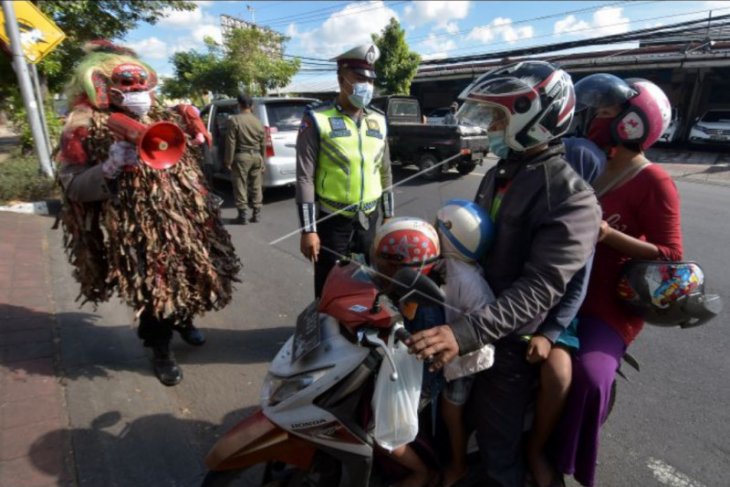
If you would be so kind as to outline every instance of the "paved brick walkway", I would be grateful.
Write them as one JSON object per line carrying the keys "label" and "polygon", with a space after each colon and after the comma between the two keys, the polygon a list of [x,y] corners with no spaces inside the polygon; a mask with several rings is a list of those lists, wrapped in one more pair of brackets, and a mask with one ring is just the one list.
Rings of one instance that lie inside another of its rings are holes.
{"label": "paved brick walkway", "polygon": [[0,487],[49,487],[74,485],[70,441],[68,435],[60,432],[68,431],[68,420],[65,408],[65,393],[56,369],[57,343],[55,331],[54,305],[51,294],[46,233],[53,221],[49,218],[0,212],[0,337]]}

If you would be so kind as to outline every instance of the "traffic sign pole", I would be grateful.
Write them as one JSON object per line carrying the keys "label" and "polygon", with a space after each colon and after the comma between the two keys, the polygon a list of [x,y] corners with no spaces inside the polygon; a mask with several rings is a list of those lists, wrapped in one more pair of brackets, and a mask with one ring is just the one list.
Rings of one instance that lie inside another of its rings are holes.
{"label": "traffic sign pole", "polygon": [[20,36],[12,1],[2,0],[2,4],[5,20],[5,28],[9,39],[14,68],[17,76],[22,96],[29,120],[32,135],[42,171],[49,177],[54,177],[48,147],[48,143],[45,138],[39,114],[39,108],[34,96],[28,68],[24,56],[20,40]]}

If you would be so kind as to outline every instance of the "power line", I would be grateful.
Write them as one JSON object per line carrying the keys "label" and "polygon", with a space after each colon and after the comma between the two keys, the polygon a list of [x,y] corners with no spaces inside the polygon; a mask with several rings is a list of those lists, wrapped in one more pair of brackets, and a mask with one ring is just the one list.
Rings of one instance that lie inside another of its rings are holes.
{"label": "power line", "polygon": [[[510,22],[510,26],[519,24],[537,22],[553,18],[599,10],[605,8],[620,5],[628,4],[626,8],[655,3],[658,1],[643,1],[623,0],[615,2],[570,11],[530,18],[522,19]],[[431,33],[407,39],[409,43],[424,39],[428,39],[431,35]],[[435,35],[430,39],[437,39],[455,36],[452,34],[447,33]],[[483,25],[475,24],[464,26],[464,29],[472,29]]]}
{"label": "power line", "polygon": [[[369,3],[363,6],[367,8],[352,8],[349,12],[344,12],[341,5],[337,5],[311,11],[307,13],[292,15],[266,21],[267,25],[271,26],[280,25],[284,25],[292,22],[296,22],[300,24],[315,22],[329,18],[330,16],[345,17],[379,9],[387,8],[401,4],[406,3],[406,1],[396,1],[389,4],[384,3],[381,5],[373,5]],[[320,13],[325,10],[327,13]]]}
{"label": "power line", "polygon": [[[575,48],[623,42],[659,39],[668,34],[692,32],[689,27],[705,23],[705,19],[700,19],[673,24],[667,27],[657,27],[637,30],[622,34],[601,37],[585,41],[575,41],[537,46],[498,52],[491,52],[478,55],[466,56],[449,60],[446,64],[441,60],[442,69],[461,63],[491,60],[508,57],[516,57],[527,56],[551,52],[557,52]],[[721,26],[730,25],[730,14],[716,18],[716,20],[722,22]],[[558,59],[566,56],[557,56]],[[716,28],[719,23],[715,23]],[[663,18],[667,16],[656,18]]]}
{"label": "power line", "polygon": [[[624,0],[615,2],[564,12],[517,20],[509,25],[523,24],[521,23],[533,22],[580,13],[584,13],[618,5],[629,4],[627,7],[632,7],[654,3],[657,1],[641,1]],[[294,54],[290,56],[316,61],[327,62],[332,62],[324,59],[301,56]],[[429,38],[431,34],[418,36],[408,39],[409,43]],[[431,37],[433,39],[438,39],[446,37],[453,37],[453,34],[441,34]],[[478,26],[478,23],[463,27],[469,29]],[[351,12],[354,14],[360,12]],[[398,3],[405,3],[403,2],[395,2]]]}
{"label": "power line", "polygon": [[[450,60],[449,63],[467,62],[477,58],[481,60],[487,56],[492,57],[503,57],[507,52],[511,55],[521,55],[513,53],[529,50],[533,51],[539,48],[542,52],[555,51],[590,45],[596,45],[620,42],[628,42],[634,40],[628,37],[627,33],[595,38],[541,46],[537,45],[526,47],[521,49],[458,57]],[[730,9],[730,6],[719,9],[716,8],[648,18],[638,19],[632,22],[644,22],[703,13]],[[444,52],[453,52],[479,48],[479,44],[444,50]],[[668,25],[652,28],[633,31],[635,33],[660,31],[668,29]],[[421,61],[421,65],[445,64],[443,59]],[[562,35],[553,33],[530,38],[535,39],[556,37]],[[595,26],[571,31],[570,34],[595,30]],[[687,23],[699,23],[706,22],[706,19],[698,19],[679,24],[673,26],[683,25]],[[603,28],[623,25],[628,22],[621,22],[603,26]],[[491,45],[509,44],[509,41],[493,42]],[[729,16],[723,16],[712,19],[716,21]],[[559,50],[556,46],[570,45]]]}

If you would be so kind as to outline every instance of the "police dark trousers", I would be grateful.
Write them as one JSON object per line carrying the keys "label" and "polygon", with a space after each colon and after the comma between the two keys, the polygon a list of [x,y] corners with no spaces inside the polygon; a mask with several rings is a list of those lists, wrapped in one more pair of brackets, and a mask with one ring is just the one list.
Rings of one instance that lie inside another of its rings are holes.
{"label": "police dark trousers", "polygon": [[320,297],[328,274],[338,259],[348,256],[350,252],[363,253],[367,261],[369,257],[369,251],[374,239],[379,213],[377,208],[367,216],[368,228],[364,229],[356,216],[351,218],[339,215],[331,217],[324,216],[325,220],[318,222],[317,231],[320,240],[321,248],[315,268],[315,296]]}
{"label": "police dark trousers", "polygon": [[486,470],[483,474],[483,486],[520,487],[525,485],[525,469],[521,440],[524,427],[525,416],[535,394],[539,371],[539,365],[529,364],[526,360],[527,343],[512,336],[493,343],[495,347],[494,363],[491,368],[476,374],[465,415],[470,427],[476,428],[478,443],[483,466]]}

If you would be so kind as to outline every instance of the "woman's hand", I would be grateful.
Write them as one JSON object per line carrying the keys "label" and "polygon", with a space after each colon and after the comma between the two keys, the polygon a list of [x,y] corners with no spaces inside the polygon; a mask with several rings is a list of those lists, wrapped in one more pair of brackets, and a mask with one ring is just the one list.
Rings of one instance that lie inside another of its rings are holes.
{"label": "woman's hand", "polygon": [[533,335],[529,343],[526,355],[527,362],[534,364],[546,360],[548,357],[552,348],[552,344],[549,339],[541,335]]}
{"label": "woman's hand", "polygon": [[604,240],[613,230],[609,223],[605,220],[602,220],[600,226],[598,238],[598,242],[600,242]]}

